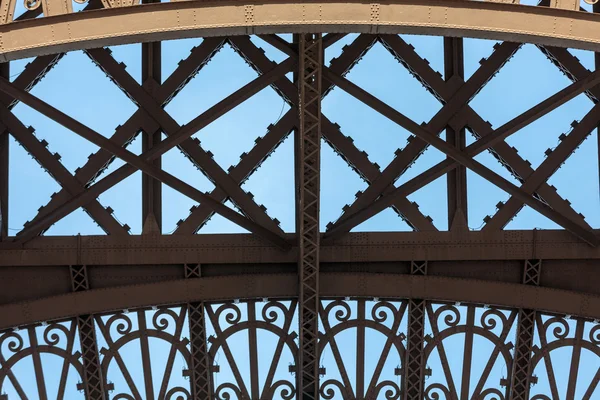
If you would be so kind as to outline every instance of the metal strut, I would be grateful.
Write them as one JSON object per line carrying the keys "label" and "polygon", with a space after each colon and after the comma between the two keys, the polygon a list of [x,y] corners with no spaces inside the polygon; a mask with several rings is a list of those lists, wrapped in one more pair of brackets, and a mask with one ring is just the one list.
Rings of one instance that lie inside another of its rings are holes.
{"label": "metal strut", "polygon": [[[183,373],[190,376],[190,383],[192,399],[197,400],[207,400],[212,398],[211,366],[211,362],[208,351],[205,320],[205,307],[204,302],[194,302],[187,305],[189,322],[191,355],[190,370]],[[201,267],[199,264],[191,265],[185,265],[185,278],[201,278]]]}
{"label": "metal strut", "polygon": [[319,223],[320,163],[321,119],[321,92],[323,51],[321,34],[304,34],[299,37],[299,129],[300,140],[298,184],[299,198],[297,209],[299,214],[298,223],[300,295],[299,300],[300,308],[299,317],[300,333],[297,382],[298,391],[303,400],[318,398],[319,378],[318,351],[319,266]]}
{"label": "metal strut", "polygon": [[[155,230],[161,231],[162,227],[162,185],[160,181],[144,173],[142,173],[142,221],[144,233],[152,232]],[[142,43],[142,83],[146,90],[151,91],[153,87],[158,87],[162,84],[161,60],[162,50],[161,42]],[[142,153],[147,151],[160,143],[162,136],[162,129],[160,128],[154,131],[147,131],[142,134]],[[156,168],[161,168],[161,156],[151,162]],[[142,3],[152,3],[157,2],[154,0],[143,0]]]}
{"label": "metal strut", "polygon": [[[531,371],[531,357],[534,337],[534,333],[536,317],[536,310],[522,309],[519,311],[517,333],[517,340],[514,354],[509,400],[528,400],[529,396]],[[542,264],[541,260],[526,260],[524,265],[523,284],[539,286]]]}
{"label": "metal strut", "polygon": [[[84,381],[81,385],[80,388],[85,390],[85,398],[91,400],[103,400],[107,399],[104,379],[102,373],[97,345],[95,324],[93,315],[81,315],[76,318],[77,326],[79,333],[81,347],[83,370],[83,377]],[[70,267],[72,290],[75,292],[89,290],[89,284],[87,274],[87,269],[85,265],[74,265]]]}
{"label": "metal strut", "polygon": [[[424,354],[425,323],[426,301],[422,299],[410,299],[408,307],[408,324],[407,347],[404,374],[404,381],[403,400],[423,400],[424,388],[425,359]],[[425,276],[427,273],[427,261],[411,261],[411,275],[416,275]]]}

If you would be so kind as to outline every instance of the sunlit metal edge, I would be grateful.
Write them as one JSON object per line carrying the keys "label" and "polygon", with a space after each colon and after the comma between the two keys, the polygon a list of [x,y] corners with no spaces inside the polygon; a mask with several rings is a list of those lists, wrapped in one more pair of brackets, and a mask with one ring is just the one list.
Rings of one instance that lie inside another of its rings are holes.
{"label": "sunlit metal edge", "polygon": [[415,0],[375,3],[359,0],[340,2],[281,1],[260,2],[247,0],[214,2],[202,1],[189,1],[147,4],[142,6],[124,7],[46,17],[0,25],[0,62],[51,53],[104,46],[192,37],[295,32],[318,32],[402,33],[468,37],[532,43],[600,51],[600,16],[584,12],[490,2],[442,0]]}

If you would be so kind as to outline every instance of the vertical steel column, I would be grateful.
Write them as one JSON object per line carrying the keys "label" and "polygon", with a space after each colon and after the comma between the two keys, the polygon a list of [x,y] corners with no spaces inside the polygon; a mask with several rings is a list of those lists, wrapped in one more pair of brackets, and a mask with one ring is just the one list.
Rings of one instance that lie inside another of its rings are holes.
{"label": "vertical steel column", "polygon": [[[462,165],[460,165],[447,174],[448,210],[448,230],[464,228],[468,226],[467,198],[467,179],[466,168]],[[459,38],[444,37],[444,70],[445,80],[449,81],[452,77],[456,76],[460,78],[464,81],[464,62],[463,39]],[[466,143],[466,133],[464,128],[457,132],[449,126],[446,129],[446,141],[460,150],[464,150]]]}
{"label": "vertical steel column", "polygon": [[[8,209],[9,194],[8,190],[9,178],[9,135],[8,131],[0,132],[0,241],[1,241],[8,236]],[[0,64],[0,76],[6,79],[10,79],[10,62]]]}
{"label": "vertical steel column", "polygon": [[[533,343],[536,315],[535,310],[519,309],[517,336],[510,382],[509,395],[509,400],[529,400],[530,378],[532,373],[531,368],[531,355]],[[523,284],[539,286],[542,264],[541,260],[527,260],[524,265]]]}
{"label": "vertical steel column", "polygon": [[[162,232],[162,189],[161,182],[153,178],[146,174],[142,173],[142,222],[145,233],[154,229],[158,228],[158,232]],[[149,43],[142,43],[142,83],[148,92],[158,87],[162,84],[161,71],[161,42],[151,42]],[[142,139],[142,153],[143,153],[155,146],[162,140],[162,129],[152,132],[143,132]],[[161,156],[151,162],[156,168],[161,168]],[[142,3],[149,3],[160,2],[159,0],[143,0]],[[146,226],[147,222],[152,225]]]}
{"label": "vertical steel column", "polygon": [[[211,377],[211,361],[208,352],[205,319],[204,302],[195,302],[187,304],[190,335],[191,358],[189,367],[190,369],[187,373],[190,377],[190,387],[193,400],[209,400],[212,398]],[[191,265],[184,265],[186,279],[201,278],[201,267],[199,264]]]}
{"label": "vertical steel column", "polygon": [[299,39],[299,133],[300,137],[299,160],[299,203],[296,210],[300,214],[298,231],[299,261],[299,278],[300,282],[299,301],[300,308],[299,317],[300,332],[299,345],[298,392],[302,400],[318,398],[319,379],[318,338],[319,278],[319,252],[320,160],[321,122],[321,91],[323,52],[321,34],[302,34]]}
{"label": "vertical steel column", "polygon": [[[425,361],[423,351],[424,343],[426,302],[422,299],[410,299],[408,307],[408,323],[407,350],[405,354],[403,400],[422,400],[424,395]],[[427,261],[413,261],[411,264],[411,275],[416,275],[425,276],[427,273]]]}
{"label": "vertical steel column", "polygon": [[[84,390],[86,395],[85,398],[91,400],[105,400],[108,398],[105,391],[104,378],[102,374],[101,367],[97,345],[94,318],[92,315],[83,315],[76,318],[80,339],[82,358],[82,362],[84,371],[83,378],[84,382],[79,388]],[[76,292],[90,289],[87,275],[87,269],[85,265],[70,266],[72,290]]]}

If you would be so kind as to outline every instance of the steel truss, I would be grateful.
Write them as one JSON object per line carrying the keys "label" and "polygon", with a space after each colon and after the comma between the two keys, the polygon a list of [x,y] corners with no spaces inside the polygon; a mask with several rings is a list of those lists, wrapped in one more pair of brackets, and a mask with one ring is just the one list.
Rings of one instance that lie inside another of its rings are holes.
{"label": "steel truss", "polygon": [[[161,42],[143,43],[142,82],[138,83],[106,48],[86,48],[85,53],[139,108],[107,138],[28,92],[64,55],[39,56],[11,83],[7,63],[0,71],[0,328],[6,329],[0,336],[0,388],[9,387],[22,398],[30,398],[14,365],[31,358],[38,396],[47,399],[49,377],[42,365],[46,353],[61,358],[58,399],[78,389],[91,399],[275,399],[430,399],[559,399],[560,378],[553,370],[551,352],[572,347],[566,399],[575,399],[583,352],[600,358],[600,290],[593,283],[600,254],[598,234],[547,181],[600,123],[599,105],[595,105],[535,170],[504,140],[584,92],[596,104],[600,95],[600,71],[589,72],[566,49],[540,44],[538,48],[574,82],[495,130],[469,106],[469,102],[523,45],[502,41],[471,77],[465,80],[461,38],[445,38],[444,76],[440,76],[398,34],[361,34],[326,66],[322,52],[345,35],[301,33],[292,44],[270,33],[258,37],[285,54],[285,60],[274,64],[248,36],[207,37],[164,81],[160,71]],[[238,163],[226,172],[192,135],[270,85],[291,108]],[[442,103],[441,110],[428,122],[420,125],[344,77],[377,42],[381,44]],[[321,100],[336,86],[413,134],[412,140],[382,170],[321,112]],[[258,73],[258,77],[181,127],[164,108],[224,45],[230,46]],[[296,137],[297,233],[288,235],[242,185],[292,131]],[[8,236],[8,138],[10,133],[62,187],[15,236]],[[319,227],[321,139],[335,150],[369,185],[322,234]],[[101,148],[73,174],[11,110],[20,101]],[[142,236],[133,236],[96,198],[138,170],[143,172]],[[468,231],[465,170],[469,169],[511,195],[478,233]],[[445,174],[448,182],[449,232],[443,232],[406,197]],[[176,147],[216,185],[212,193],[204,193],[161,168],[161,155]],[[163,183],[199,203],[171,235],[162,235],[161,191]],[[43,237],[49,227],[81,206],[108,235],[100,237]],[[390,206],[416,232],[349,234],[351,229]],[[566,230],[516,233],[502,230],[526,204]],[[444,153],[448,158],[398,187],[395,183],[430,145]],[[215,213],[250,231],[251,235],[195,235]],[[517,186],[474,159],[487,150],[522,184]],[[157,370],[152,353],[155,340],[168,346],[164,372]],[[453,371],[451,338],[461,336],[461,373]],[[490,357],[482,368],[474,360],[481,339],[490,343]],[[140,347],[141,362],[133,366],[123,353],[130,342]],[[583,392],[583,399],[592,399],[600,380],[600,369]],[[268,363],[264,361],[263,334],[271,335],[274,351]],[[143,135],[142,155],[135,155],[126,148],[139,133]],[[242,367],[240,348],[231,341],[242,332],[248,339],[242,351],[249,367]],[[367,349],[372,334],[382,335],[382,348],[374,352]],[[48,15],[49,0],[26,16]],[[352,332],[353,362],[345,354],[348,332]],[[27,287],[26,273],[44,281],[35,288]],[[125,165],[106,175],[105,170],[118,157]],[[378,5],[371,5],[371,18],[378,22],[382,12]],[[246,6],[245,18],[253,22],[255,6]],[[478,140],[466,147],[467,131]],[[143,370],[141,382],[135,378],[135,368]],[[584,273],[588,279],[572,279]]]}

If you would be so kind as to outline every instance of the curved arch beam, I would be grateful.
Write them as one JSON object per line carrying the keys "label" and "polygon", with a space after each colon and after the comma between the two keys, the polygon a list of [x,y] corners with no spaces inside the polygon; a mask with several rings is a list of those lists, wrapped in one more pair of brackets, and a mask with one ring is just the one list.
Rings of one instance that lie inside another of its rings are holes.
{"label": "curved arch beam", "polygon": [[471,37],[577,48],[600,51],[600,15],[552,8],[475,1],[435,0],[415,0],[375,3],[359,0],[320,2],[296,0],[277,0],[266,2],[254,0],[224,1],[189,1],[162,3],[89,11],[15,22],[0,26],[0,61],[102,46],[192,37],[315,31],[329,32],[404,33]]}
{"label": "curved arch beam", "polygon": [[[257,274],[168,281],[157,283],[84,291],[49,297],[24,303],[11,304],[0,307],[0,330],[37,322],[67,318],[85,314],[93,314],[146,306],[176,304],[197,301],[218,301],[249,298],[289,298],[297,296],[297,276],[293,274]],[[594,318],[600,317],[600,296],[563,290],[498,282],[431,276],[418,276],[389,274],[321,273],[321,293],[323,298],[334,297],[422,298],[433,300],[486,304],[514,308],[526,308],[548,312]]]}

